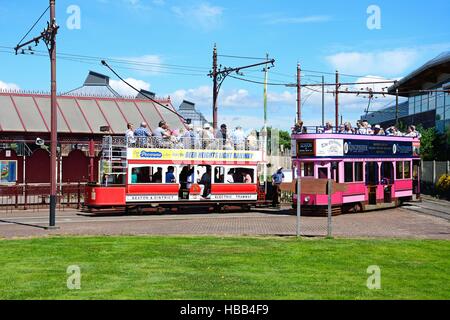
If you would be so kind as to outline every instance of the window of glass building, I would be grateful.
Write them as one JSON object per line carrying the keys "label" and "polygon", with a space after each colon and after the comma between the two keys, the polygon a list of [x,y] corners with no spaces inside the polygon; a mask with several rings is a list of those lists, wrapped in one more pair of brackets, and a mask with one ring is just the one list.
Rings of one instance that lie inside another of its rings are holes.
{"label": "window of glass building", "polygon": [[435,92],[431,92],[433,93],[430,93],[429,100],[429,110],[433,110],[436,109],[436,96],[437,96]]}
{"label": "window of glass building", "polygon": [[422,95],[421,112],[425,112],[429,110],[429,95],[427,94],[423,95]]}
{"label": "window of glass building", "polygon": [[414,114],[415,110],[415,97],[409,97],[408,105],[409,107],[409,113],[410,115]]}

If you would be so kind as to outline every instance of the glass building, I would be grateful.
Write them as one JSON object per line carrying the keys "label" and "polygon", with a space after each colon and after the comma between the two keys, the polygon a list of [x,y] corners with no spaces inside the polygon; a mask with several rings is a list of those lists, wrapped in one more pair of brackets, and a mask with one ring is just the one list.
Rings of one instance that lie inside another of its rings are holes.
{"label": "glass building", "polygon": [[[450,125],[450,92],[439,92],[445,90],[450,90],[450,51],[441,54],[410,74],[398,81],[396,84],[389,88],[389,93],[395,95],[398,88],[399,95],[408,98],[408,116],[401,120],[409,124],[419,124],[425,119],[429,119],[433,116],[433,125],[441,132],[445,131]],[[437,90],[433,92],[424,93],[423,90]]]}

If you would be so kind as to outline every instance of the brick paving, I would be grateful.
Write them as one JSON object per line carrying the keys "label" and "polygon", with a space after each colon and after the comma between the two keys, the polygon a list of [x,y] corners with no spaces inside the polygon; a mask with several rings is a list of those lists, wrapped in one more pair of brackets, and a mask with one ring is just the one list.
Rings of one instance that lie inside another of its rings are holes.
{"label": "brick paving", "polygon": [[[262,210],[245,213],[205,214],[179,214],[126,216],[120,215],[82,215],[75,210],[58,211],[57,216],[58,230],[47,230],[42,228],[48,224],[47,210],[37,212],[15,211],[11,213],[0,213],[0,237],[6,238],[25,237],[38,237],[52,235],[206,235],[233,236],[238,235],[267,236],[271,235],[282,236],[294,236],[296,231],[296,216],[288,210],[279,211],[267,210]],[[432,239],[450,239],[450,221],[418,213],[405,207],[394,209],[333,217],[333,236],[345,238],[409,238]],[[301,224],[302,236],[326,236],[327,230],[327,218],[301,217]]]}

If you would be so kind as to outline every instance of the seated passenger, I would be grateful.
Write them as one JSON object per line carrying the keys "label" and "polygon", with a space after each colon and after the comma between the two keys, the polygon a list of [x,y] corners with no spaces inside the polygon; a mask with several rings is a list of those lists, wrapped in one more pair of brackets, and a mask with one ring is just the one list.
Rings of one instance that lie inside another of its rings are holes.
{"label": "seated passenger", "polygon": [[346,134],[353,134],[354,132],[352,128],[350,123],[348,122],[347,121],[344,125],[344,128],[343,133]]}
{"label": "seated passenger", "polygon": [[407,133],[405,135],[406,137],[421,138],[421,134],[417,131],[415,126],[413,125],[409,125],[407,129]]}
{"label": "seated passenger", "polygon": [[144,147],[147,145],[148,139],[151,135],[147,127],[147,123],[146,122],[142,122],[139,128],[137,128],[134,132],[134,137],[136,138],[136,142],[139,147]]}
{"label": "seated passenger", "polygon": [[166,174],[166,183],[176,183],[176,179],[174,173],[174,167],[169,165],[168,170]]}
{"label": "seated passenger", "polygon": [[211,130],[210,131],[211,127],[209,123],[205,123],[203,127],[203,129],[201,133],[201,138],[202,148],[205,149],[213,149],[214,147],[214,135],[212,131]]}
{"label": "seated passenger", "polygon": [[257,134],[256,130],[252,130],[248,137],[247,137],[246,141],[247,147],[246,149],[251,151],[258,150],[258,147]]}
{"label": "seated passenger", "polygon": [[328,134],[333,133],[333,128],[331,122],[327,122],[323,133]]}
{"label": "seated passenger", "polygon": [[165,121],[160,121],[157,128],[154,130],[153,135],[156,139],[156,145],[157,147],[161,147],[166,144],[164,142],[170,141],[171,135],[168,130],[169,127]]}
{"label": "seated passenger", "polygon": [[152,182],[155,183],[162,183],[162,169],[163,168],[159,167],[157,168],[157,172],[154,173],[152,177]]}
{"label": "seated passenger", "polygon": [[384,130],[382,129],[380,125],[376,125],[374,126],[373,135],[379,135],[384,136],[385,134]]}
{"label": "seated passenger", "polygon": [[243,171],[242,173],[243,179],[243,183],[247,184],[251,184],[252,183],[252,179],[250,174],[247,172]]}
{"label": "seated passenger", "polygon": [[241,126],[237,126],[235,130],[232,134],[231,138],[234,145],[235,150],[244,150],[245,148],[245,135],[243,131]]}
{"label": "seated passenger", "polygon": [[199,185],[203,186],[203,190],[202,197],[206,199],[210,198],[211,188],[211,168],[209,167],[207,167],[207,169],[205,173],[202,176],[199,182]]}

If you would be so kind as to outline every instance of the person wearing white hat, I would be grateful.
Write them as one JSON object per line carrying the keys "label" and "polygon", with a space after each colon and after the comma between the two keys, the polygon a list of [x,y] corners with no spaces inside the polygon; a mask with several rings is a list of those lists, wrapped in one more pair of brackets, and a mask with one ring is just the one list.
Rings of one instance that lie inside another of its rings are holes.
{"label": "person wearing white hat", "polygon": [[195,149],[196,140],[196,134],[194,130],[194,127],[192,123],[191,123],[187,125],[187,130],[184,135],[182,141],[183,139],[183,142],[184,148],[189,149]]}
{"label": "person wearing white hat", "polygon": [[209,123],[205,123],[203,127],[203,129],[201,133],[202,147],[205,149],[211,149],[213,145],[214,139],[214,135],[212,131],[211,130],[210,131],[211,127]]}

